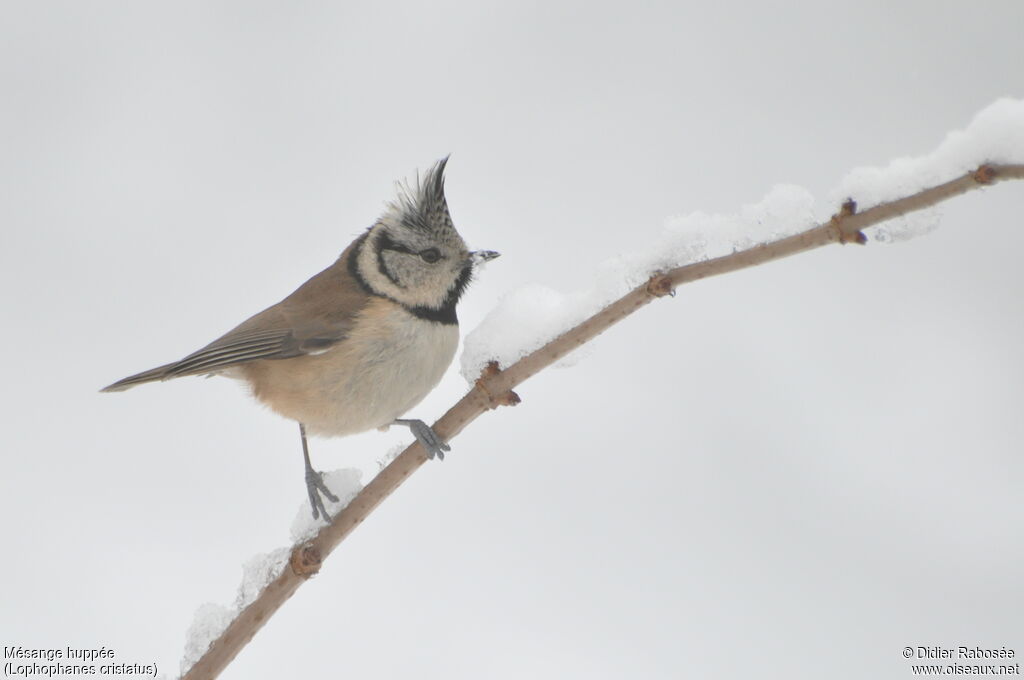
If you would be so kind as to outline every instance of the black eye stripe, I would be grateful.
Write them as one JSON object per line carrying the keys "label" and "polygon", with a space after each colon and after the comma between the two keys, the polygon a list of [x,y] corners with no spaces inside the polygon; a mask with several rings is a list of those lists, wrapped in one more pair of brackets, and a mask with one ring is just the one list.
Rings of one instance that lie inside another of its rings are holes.
{"label": "black eye stripe", "polygon": [[416,254],[410,248],[394,241],[389,237],[387,233],[382,233],[377,242],[377,246],[379,250],[389,250],[409,254]]}
{"label": "black eye stripe", "polygon": [[[388,250],[405,254],[413,255],[417,255],[426,262],[432,264],[444,258],[437,247],[430,247],[420,251],[415,251],[407,246],[392,240],[388,234],[384,231],[378,238],[376,243],[378,259],[380,259],[384,250]],[[389,278],[392,278],[389,273]]]}
{"label": "black eye stripe", "polygon": [[396,276],[389,270],[384,260],[384,250],[397,250],[403,252],[398,248],[404,248],[390,239],[386,233],[382,233],[375,243],[377,264],[378,272],[387,278],[395,285],[399,287],[403,287]]}

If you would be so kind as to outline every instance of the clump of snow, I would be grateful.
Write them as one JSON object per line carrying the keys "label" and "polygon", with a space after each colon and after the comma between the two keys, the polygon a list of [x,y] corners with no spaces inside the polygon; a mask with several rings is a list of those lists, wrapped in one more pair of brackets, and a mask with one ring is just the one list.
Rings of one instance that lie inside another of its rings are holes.
{"label": "clump of snow", "polygon": [[205,603],[198,608],[194,616],[193,621],[186,634],[186,642],[184,654],[181,663],[181,674],[184,675],[205,653],[213,641],[217,639],[230,623],[237,613],[230,608],[213,603]]}
{"label": "clump of snow", "polygon": [[543,285],[528,285],[506,294],[475,329],[466,336],[461,361],[461,374],[471,385],[479,376],[484,366],[494,359],[503,368],[548,342],[601,308],[602,300],[590,291],[581,291],[567,295]]}
{"label": "clump of snow", "polygon": [[869,230],[867,235],[870,239],[879,243],[887,244],[905,241],[929,233],[937,228],[941,219],[941,212],[937,206],[932,207],[890,219]]}
{"label": "clump of snow", "polygon": [[234,604],[236,611],[240,611],[252,603],[266,586],[280,575],[289,559],[291,548],[280,548],[268,553],[256,555],[249,559],[243,566],[243,577]]}
{"label": "clump of snow", "polygon": [[779,239],[803,231],[815,225],[814,197],[806,188],[794,185],[782,184],[773,187],[760,202],[742,207],[738,213],[725,215],[696,212],[667,219],[665,232],[646,255],[646,261],[640,263],[640,268],[653,264],[657,271],[726,255],[762,243]]}
{"label": "clump of snow", "polygon": [[378,467],[378,471],[382,470],[386,467],[406,449],[410,445],[407,443],[402,443],[394,446],[377,461]]}
{"label": "clump of snow", "polygon": [[229,607],[213,603],[206,603],[200,606],[186,635],[186,644],[181,666],[182,675],[203,656],[213,643],[244,608],[250,605],[267,585],[281,574],[288,561],[291,548],[279,548],[269,553],[256,555],[249,559],[243,567],[243,576],[233,605]]}
{"label": "clump of snow", "polygon": [[[331,491],[339,500],[335,503],[324,499],[326,509],[331,516],[335,515],[349,503],[362,488],[362,473],[359,469],[346,468],[323,473],[323,480]],[[290,533],[293,544],[298,544],[304,542],[317,534],[324,524],[322,519],[314,519],[307,499],[300,507],[292,523]]]}
{"label": "clump of snow", "polygon": [[[848,198],[853,198],[861,211],[876,205],[916,193],[926,188],[947,182],[974,170],[984,163],[1024,163],[1024,101],[1005,98],[996,101],[978,113],[964,130],[951,131],[936,149],[922,156],[897,158],[884,167],[862,167],[850,171],[829,195],[831,204],[838,205]],[[938,224],[939,212],[931,208],[892,220],[873,230],[874,239],[881,242],[900,241],[929,232]]]}
{"label": "clump of snow", "polygon": [[[541,285],[529,285],[506,294],[476,329],[467,334],[461,359],[461,375],[472,384],[489,361],[496,360],[503,369],[576,325],[645,281],[657,272],[725,255],[754,244],[787,236],[810,228],[814,223],[813,196],[803,188],[790,185],[779,185],[772,189],[760,203],[743,207],[738,214],[724,215],[697,212],[668,219],[663,231],[650,247],[637,252],[622,254],[604,263],[593,278],[595,285],[589,289],[565,294]],[[580,350],[560,360],[556,366],[570,365],[579,359]]]}

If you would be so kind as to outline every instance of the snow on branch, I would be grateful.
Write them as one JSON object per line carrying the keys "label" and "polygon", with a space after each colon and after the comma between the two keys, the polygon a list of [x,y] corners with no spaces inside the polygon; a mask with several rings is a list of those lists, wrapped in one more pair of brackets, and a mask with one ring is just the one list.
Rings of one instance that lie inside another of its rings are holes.
{"label": "snow on branch", "polygon": [[[466,336],[461,361],[461,374],[471,384],[490,360],[507,367],[617,300],[656,273],[710,260],[811,231],[815,224],[827,221],[831,211],[848,199],[855,199],[860,216],[856,229],[883,224],[871,234],[879,242],[893,242],[929,232],[938,222],[937,212],[925,209],[944,199],[975,186],[970,179],[949,189],[954,194],[929,194],[910,203],[898,201],[902,197],[911,197],[965,175],[984,164],[1024,163],[1024,100],[1001,99],[978,113],[965,130],[951,132],[935,150],[921,157],[895,159],[883,168],[859,168],[849,172],[830,193],[826,207],[817,210],[812,194],[801,186],[777,185],[757,204],[742,207],[738,213],[726,215],[697,212],[669,219],[662,233],[646,249],[618,256],[602,264],[588,289],[565,294],[536,284],[506,294],[478,327]],[[881,220],[874,217],[884,213],[869,212],[882,203],[890,204]]]}
{"label": "snow on branch", "polygon": [[[915,221],[912,216],[960,194],[1004,180],[1024,178],[1024,101],[1003,99],[980,112],[965,130],[951,133],[937,149],[924,157],[895,160],[885,168],[852,170],[833,193],[842,207],[832,217],[816,217],[810,193],[796,186],[775,187],[763,201],[730,216],[695,214],[670,220],[663,236],[647,251],[621,256],[604,267],[593,289],[566,295],[535,286],[509,294],[467,338],[461,371],[474,387],[433,425],[435,431],[449,442],[480,415],[498,406],[516,404],[515,387],[655,299],[672,294],[678,285],[764,263],[832,243],[867,243],[863,230],[902,218],[898,231],[885,232],[882,241],[919,234],[931,228],[931,220]],[[416,442],[404,450],[313,535],[308,527],[296,527],[294,546],[251,563],[234,609],[214,608],[213,615],[199,618],[189,645],[182,680],[210,679],[218,675],[283,603],[320,568],[324,559],[382,502],[428,459]]]}

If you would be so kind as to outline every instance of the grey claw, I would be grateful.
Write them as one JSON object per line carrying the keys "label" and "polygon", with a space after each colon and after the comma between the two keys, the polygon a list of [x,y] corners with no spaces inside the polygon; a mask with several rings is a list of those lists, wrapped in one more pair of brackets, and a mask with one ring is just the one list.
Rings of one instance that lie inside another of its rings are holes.
{"label": "grey claw", "polygon": [[444,460],[444,453],[452,449],[431,427],[421,420],[411,419],[398,419],[393,422],[407,426],[426,451],[429,459],[437,458],[442,461]]}
{"label": "grey claw", "polygon": [[308,469],[306,476],[306,484],[313,518],[317,519],[322,516],[325,522],[330,522],[332,518],[327,511],[321,494],[332,502],[338,502],[339,498],[331,492],[323,480],[323,473]]}

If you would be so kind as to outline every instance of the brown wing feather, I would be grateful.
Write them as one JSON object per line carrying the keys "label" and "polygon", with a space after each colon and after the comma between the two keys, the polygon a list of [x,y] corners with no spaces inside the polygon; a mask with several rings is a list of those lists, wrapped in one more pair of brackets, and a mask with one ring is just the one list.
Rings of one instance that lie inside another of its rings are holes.
{"label": "brown wing feather", "polygon": [[358,313],[366,306],[370,296],[349,273],[348,258],[361,239],[346,249],[334,264],[310,279],[282,301],[255,315],[208,345],[178,361],[125,378],[106,387],[101,391],[120,391],[141,383],[189,375],[214,373],[229,367],[258,360],[275,360],[322,352],[346,338]]}

